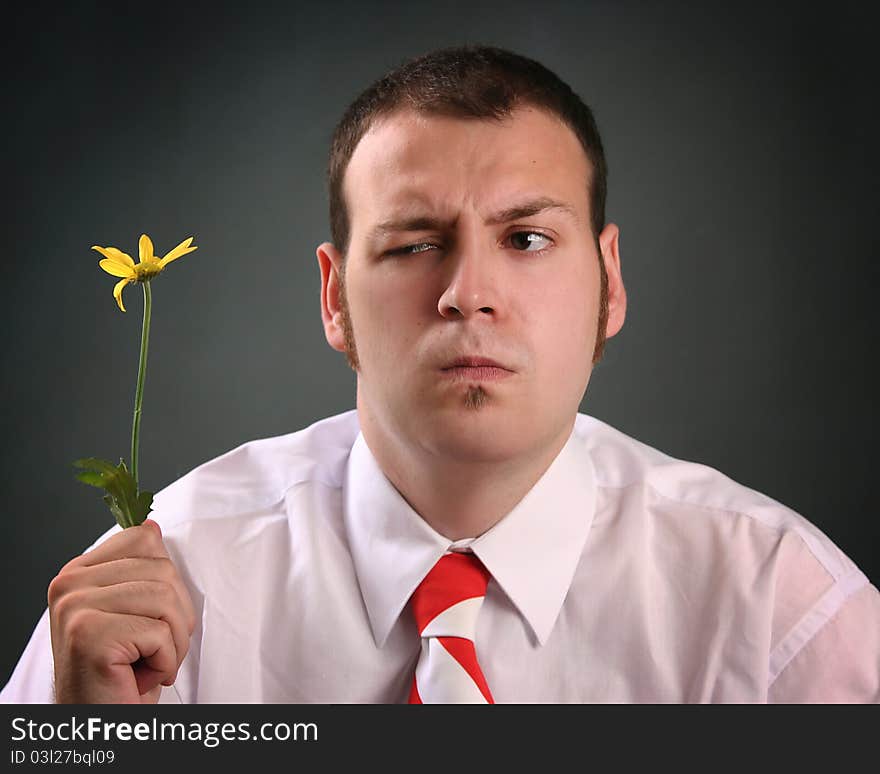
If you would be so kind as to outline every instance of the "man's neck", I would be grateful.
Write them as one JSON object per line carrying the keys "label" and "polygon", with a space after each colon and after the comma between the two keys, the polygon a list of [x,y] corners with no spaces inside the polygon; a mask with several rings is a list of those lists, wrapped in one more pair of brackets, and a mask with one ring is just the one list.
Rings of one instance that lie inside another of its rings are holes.
{"label": "man's neck", "polygon": [[435,531],[453,541],[477,537],[491,528],[507,515],[533,487],[554,461],[570,436],[573,425],[548,444],[532,453],[501,462],[484,463],[464,462],[454,459],[442,459],[406,444],[402,439],[387,436],[367,412],[359,410],[360,425],[366,442],[382,471],[401,496]]}

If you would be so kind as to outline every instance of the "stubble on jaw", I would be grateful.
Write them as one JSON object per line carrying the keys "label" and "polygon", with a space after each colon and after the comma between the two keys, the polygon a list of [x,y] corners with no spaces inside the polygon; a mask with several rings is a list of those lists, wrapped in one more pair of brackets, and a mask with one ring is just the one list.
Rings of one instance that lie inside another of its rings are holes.
{"label": "stubble on jaw", "polygon": [[480,385],[470,385],[467,389],[464,400],[464,405],[466,409],[475,411],[480,409],[488,403],[489,397],[485,390]]}
{"label": "stubble on jaw", "polygon": [[343,266],[339,279],[339,300],[341,316],[341,323],[345,347],[346,358],[351,369],[358,374],[360,366],[354,336],[353,326],[351,321],[347,298],[345,280],[345,266]]}

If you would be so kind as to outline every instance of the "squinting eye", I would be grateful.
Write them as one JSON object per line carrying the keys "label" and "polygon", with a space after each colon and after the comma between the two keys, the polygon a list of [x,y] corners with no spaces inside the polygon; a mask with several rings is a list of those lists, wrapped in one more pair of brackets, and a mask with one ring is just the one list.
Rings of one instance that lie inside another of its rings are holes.
{"label": "squinting eye", "polygon": [[416,248],[432,248],[437,246],[431,243],[430,243],[419,243],[403,247],[390,251],[389,254],[394,255],[409,255],[417,253],[424,252],[424,250]]}
{"label": "squinting eye", "polygon": [[[530,249],[530,246],[542,240],[552,244],[553,239],[539,232],[521,231],[513,234],[509,237],[510,241],[518,251],[523,252],[542,253],[548,246],[541,247],[538,249]],[[395,249],[389,252],[390,255],[413,255],[417,253],[421,253],[431,249],[440,248],[435,243],[424,242],[410,245]]]}
{"label": "squinting eye", "polygon": [[524,252],[540,252],[547,247],[534,250],[528,249],[529,245],[533,244],[538,240],[545,240],[551,242],[550,238],[539,232],[520,231],[512,234],[510,238],[513,245],[517,247],[521,246],[525,247]]}

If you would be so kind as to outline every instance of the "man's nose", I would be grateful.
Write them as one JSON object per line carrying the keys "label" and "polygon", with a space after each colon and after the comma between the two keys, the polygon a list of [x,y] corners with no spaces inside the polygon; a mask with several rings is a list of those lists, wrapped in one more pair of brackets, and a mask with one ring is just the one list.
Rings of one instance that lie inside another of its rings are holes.
{"label": "man's nose", "polygon": [[498,303],[497,294],[497,277],[493,259],[485,245],[477,245],[476,240],[470,239],[457,246],[447,257],[449,274],[444,278],[446,286],[439,300],[438,309],[442,316],[452,318],[471,317],[475,312],[496,313]]}

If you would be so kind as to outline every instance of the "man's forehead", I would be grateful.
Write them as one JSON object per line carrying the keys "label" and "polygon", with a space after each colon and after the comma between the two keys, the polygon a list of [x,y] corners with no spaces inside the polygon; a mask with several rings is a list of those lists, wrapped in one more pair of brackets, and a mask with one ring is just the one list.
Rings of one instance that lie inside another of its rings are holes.
{"label": "man's forehead", "polygon": [[[501,185],[494,187],[492,196],[478,202],[475,197],[466,197],[475,201],[478,211],[483,214],[488,224],[495,224],[516,217],[516,212],[530,208],[535,212],[550,209],[564,211],[572,215],[576,214],[578,202],[569,200],[565,193],[550,186],[526,185]],[[431,212],[441,216],[448,210],[452,213],[456,208],[456,201],[447,198],[429,186],[402,185],[391,187],[382,199],[381,212],[392,215],[405,216],[421,212]]]}
{"label": "man's forehead", "polygon": [[[352,158],[345,182],[352,220],[355,208],[375,228],[378,219],[391,220],[428,214],[438,217],[452,216],[460,200],[471,198],[488,222],[502,222],[505,211],[551,209],[571,215],[586,207],[588,164],[581,144],[569,127],[547,112],[520,108],[503,121],[426,115],[412,110],[401,111],[383,118],[365,135]],[[493,131],[513,128],[514,132]],[[480,127],[490,131],[478,134]]]}
{"label": "man's forehead", "polygon": [[481,117],[452,115],[425,112],[410,108],[401,108],[375,118],[354,149],[350,164],[359,156],[387,157],[392,156],[405,157],[422,142],[429,143],[436,152],[438,143],[461,144],[462,137],[474,140],[482,136],[493,145],[508,136],[512,143],[527,139],[528,149],[535,153],[543,151],[557,152],[563,150],[574,152],[580,151],[584,163],[588,163],[580,142],[572,128],[557,115],[546,109],[526,104],[516,108],[506,115]]}

